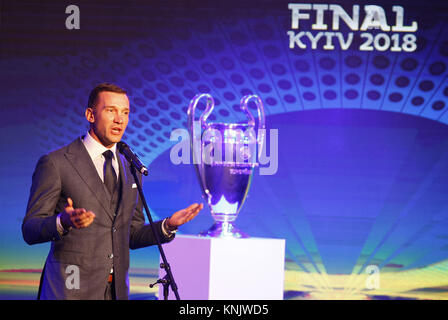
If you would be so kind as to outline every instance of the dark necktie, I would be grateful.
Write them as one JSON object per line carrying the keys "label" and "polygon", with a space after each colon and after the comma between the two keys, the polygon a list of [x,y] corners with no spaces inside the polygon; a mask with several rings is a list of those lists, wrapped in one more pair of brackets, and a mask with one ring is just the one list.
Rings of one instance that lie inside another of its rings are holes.
{"label": "dark necktie", "polygon": [[104,183],[109,191],[111,195],[113,195],[117,184],[117,176],[114,169],[112,165],[113,152],[109,150],[103,153],[104,158],[105,156],[104,171]]}

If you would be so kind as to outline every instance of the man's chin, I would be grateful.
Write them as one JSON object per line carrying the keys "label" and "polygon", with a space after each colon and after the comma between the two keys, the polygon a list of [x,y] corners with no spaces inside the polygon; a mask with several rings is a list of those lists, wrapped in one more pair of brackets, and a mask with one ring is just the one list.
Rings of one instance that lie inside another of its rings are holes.
{"label": "man's chin", "polygon": [[121,141],[122,136],[118,137],[110,137],[102,144],[109,148],[111,147],[115,144]]}
{"label": "man's chin", "polygon": [[121,141],[121,137],[113,139],[111,141],[112,144],[115,144]]}

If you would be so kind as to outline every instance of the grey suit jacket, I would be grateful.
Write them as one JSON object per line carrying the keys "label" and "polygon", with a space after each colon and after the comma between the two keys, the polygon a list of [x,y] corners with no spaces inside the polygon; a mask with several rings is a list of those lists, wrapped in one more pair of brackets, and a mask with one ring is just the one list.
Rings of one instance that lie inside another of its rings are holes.
{"label": "grey suit jacket", "polygon": [[[128,271],[129,267],[129,248],[134,249],[156,244],[156,236],[164,243],[173,239],[164,237],[161,228],[161,220],[155,223],[157,235],[153,233],[149,225],[144,224],[145,220],[137,189],[131,187],[135,182],[126,159],[122,155],[118,155],[122,185],[121,201],[116,213],[110,206],[111,196],[102,182],[80,137],[67,146],[41,157],[34,172],[27,210],[22,226],[23,239],[29,244],[33,244],[51,241],[51,246],[42,275],[39,290],[41,299],[103,299],[110,270],[114,268],[115,288],[117,299],[129,299]],[[68,197],[72,198],[75,208],[83,208],[94,212],[96,216],[93,222],[89,227],[81,229],[72,229],[62,236],[57,232],[56,221],[57,215],[64,210]]]}

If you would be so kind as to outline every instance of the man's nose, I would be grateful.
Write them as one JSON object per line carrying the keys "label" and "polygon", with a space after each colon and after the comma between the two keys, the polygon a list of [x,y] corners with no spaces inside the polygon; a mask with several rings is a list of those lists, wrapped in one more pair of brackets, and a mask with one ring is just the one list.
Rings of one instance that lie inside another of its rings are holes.
{"label": "man's nose", "polygon": [[116,116],[115,114],[114,121],[117,123],[122,123],[123,121],[123,117],[117,114]]}

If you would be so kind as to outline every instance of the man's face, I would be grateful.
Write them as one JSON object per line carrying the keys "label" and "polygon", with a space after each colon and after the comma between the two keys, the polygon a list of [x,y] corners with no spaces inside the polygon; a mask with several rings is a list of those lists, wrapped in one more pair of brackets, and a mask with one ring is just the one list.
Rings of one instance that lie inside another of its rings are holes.
{"label": "man's face", "polygon": [[93,138],[101,143],[106,147],[109,148],[121,140],[128,123],[130,109],[127,94],[103,91],[98,94],[95,107],[86,109],[85,115],[87,119],[91,124],[90,134]]}

